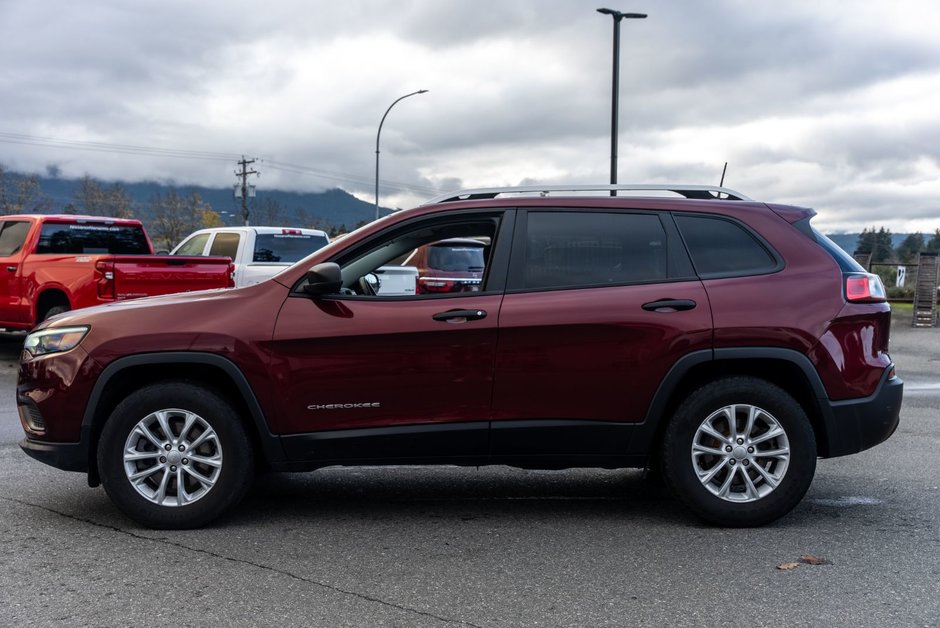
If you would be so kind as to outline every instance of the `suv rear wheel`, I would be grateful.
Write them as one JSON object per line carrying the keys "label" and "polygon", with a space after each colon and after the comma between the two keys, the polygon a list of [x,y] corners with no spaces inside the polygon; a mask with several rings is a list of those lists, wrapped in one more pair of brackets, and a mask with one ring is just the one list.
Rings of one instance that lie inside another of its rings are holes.
{"label": "suv rear wheel", "polygon": [[757,526],[770,522],[788,513],[802,498],[811,483],[815,470],[817,452],[814,433],[804,410],[792,397],[779,387],[766,381],[749,377],[733,377],[710,383],[694,391],[680,406],[670,421],[663,442],[663,470],[666,481],[679,499],[699,516],[710,523],[731,527]]}
{"label": "suv rear wheel", "polygon": [[98,465],[105,490],[122,511],[140,523],[155,528],[176,529],[198,527],[211,521],[240,500],[249,487],[253,474],[253,458],[250,444],[235,409],[223,398],[213,391],[188,382],[165,382],[144,387],[131,394],[118,405],[104,426],[98,450]]}

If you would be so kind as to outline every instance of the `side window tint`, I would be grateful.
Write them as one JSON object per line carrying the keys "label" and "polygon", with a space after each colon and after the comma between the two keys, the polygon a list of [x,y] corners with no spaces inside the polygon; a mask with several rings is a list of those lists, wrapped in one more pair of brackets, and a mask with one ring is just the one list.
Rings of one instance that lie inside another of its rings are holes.
{"label": "side window tint", "polygon": [[237,252],[240,239],[240,234],[236,233],[217,233],[210,248],[209,256],[226,256],[233,260],[237,258]]}
{"label": "side window tint", "polygon": [[185,241],[175,253],[176,255],[197,256],[203,255],[204,250],[210,234],[204,233],[192,237]]}
{"label": "side window tint", "polygon": [[700,216],[675,215],[675,218],[687,246],[697,273],[701,276],[751,275],[771,272],[777,268],[777,261],[764,245],[740,225],[725,219]]}
{"label": "side window tint", "polygon": [[357,252],[352,259],[338,260],[343,274],[343,293],[348,295],[392,297],[413,296],[448,296],[457,293],[477,293],[487,290],[489,259],[499,223],[497,218],[487,217],[453,222],[429,221],[377,242],[371,248]]}
{"label": "side window tint", "polygon": [[667,279],[667,266],[666,235],[658,216],[653,214],[604,213],[600,212],[529,212],[524,277],[524,288],[536,289],[635,283],[663,280]]}
{"label": "side window tint", "polygon": [[30,223],[26,221],[6,221],[2,223],[2,230],[0,230],[0,256],[9,256],[19,252],[24,243],[30,227]]}

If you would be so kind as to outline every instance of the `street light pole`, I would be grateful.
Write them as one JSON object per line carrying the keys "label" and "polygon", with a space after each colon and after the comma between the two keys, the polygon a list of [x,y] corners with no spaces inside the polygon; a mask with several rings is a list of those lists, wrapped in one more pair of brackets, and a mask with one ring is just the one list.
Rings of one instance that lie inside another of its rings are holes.
{"label": "street light pole", "polygon": [[[648,14],[634,13],[624,13],[606,8],[598,8],[597,12],[611,16],[613,20],[613,67],[612,90],[611,138],[610,185],[616,185],[617,179],[618,140],[619,96],[619,71],[620,49],[620,21],[625,18],[630,19],[645,19]],[[610,196],[616,196],[616,191],[611,189]]]}
{"label": "street light pole", "polygon": [[376,155],[375,178],[375,219],[379,219],[379,162],[380,152],[379,147],[381,131],[386,117],[393,107],[400,101],[411,96],[427,93],[428,90],[422,89],[417,91],[410,93],[400,97],[393,102],[391,104],[385,112],[380,122],[376,138]]}

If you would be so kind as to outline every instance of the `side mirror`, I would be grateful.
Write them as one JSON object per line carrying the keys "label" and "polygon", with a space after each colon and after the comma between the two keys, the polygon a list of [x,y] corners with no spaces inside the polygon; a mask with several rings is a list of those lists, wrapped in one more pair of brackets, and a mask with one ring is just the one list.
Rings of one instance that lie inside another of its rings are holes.
{"label": "side mirror", "polygon": [[330,262],[324,262],[316,265],[307,271],[306,276],[306,282],[303,287],[304,292],[310,295],[320,295],[338,293],[342,285],[342,273],[340,268],[336,263]]}

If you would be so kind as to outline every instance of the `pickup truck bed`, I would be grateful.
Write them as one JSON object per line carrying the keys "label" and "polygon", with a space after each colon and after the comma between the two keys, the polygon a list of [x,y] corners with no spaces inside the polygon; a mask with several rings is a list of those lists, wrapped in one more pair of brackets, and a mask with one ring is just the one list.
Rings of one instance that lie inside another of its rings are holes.
{"label": "pickup truck bed", "polygon": [[138,220],[72,215],[0,215],[0,327],[12,330],[28,330],[49,316],[61,312],[125,299],[233,286],[232,267],[228,258],[210,257],[174,257],[153,254],[152,245]]}

